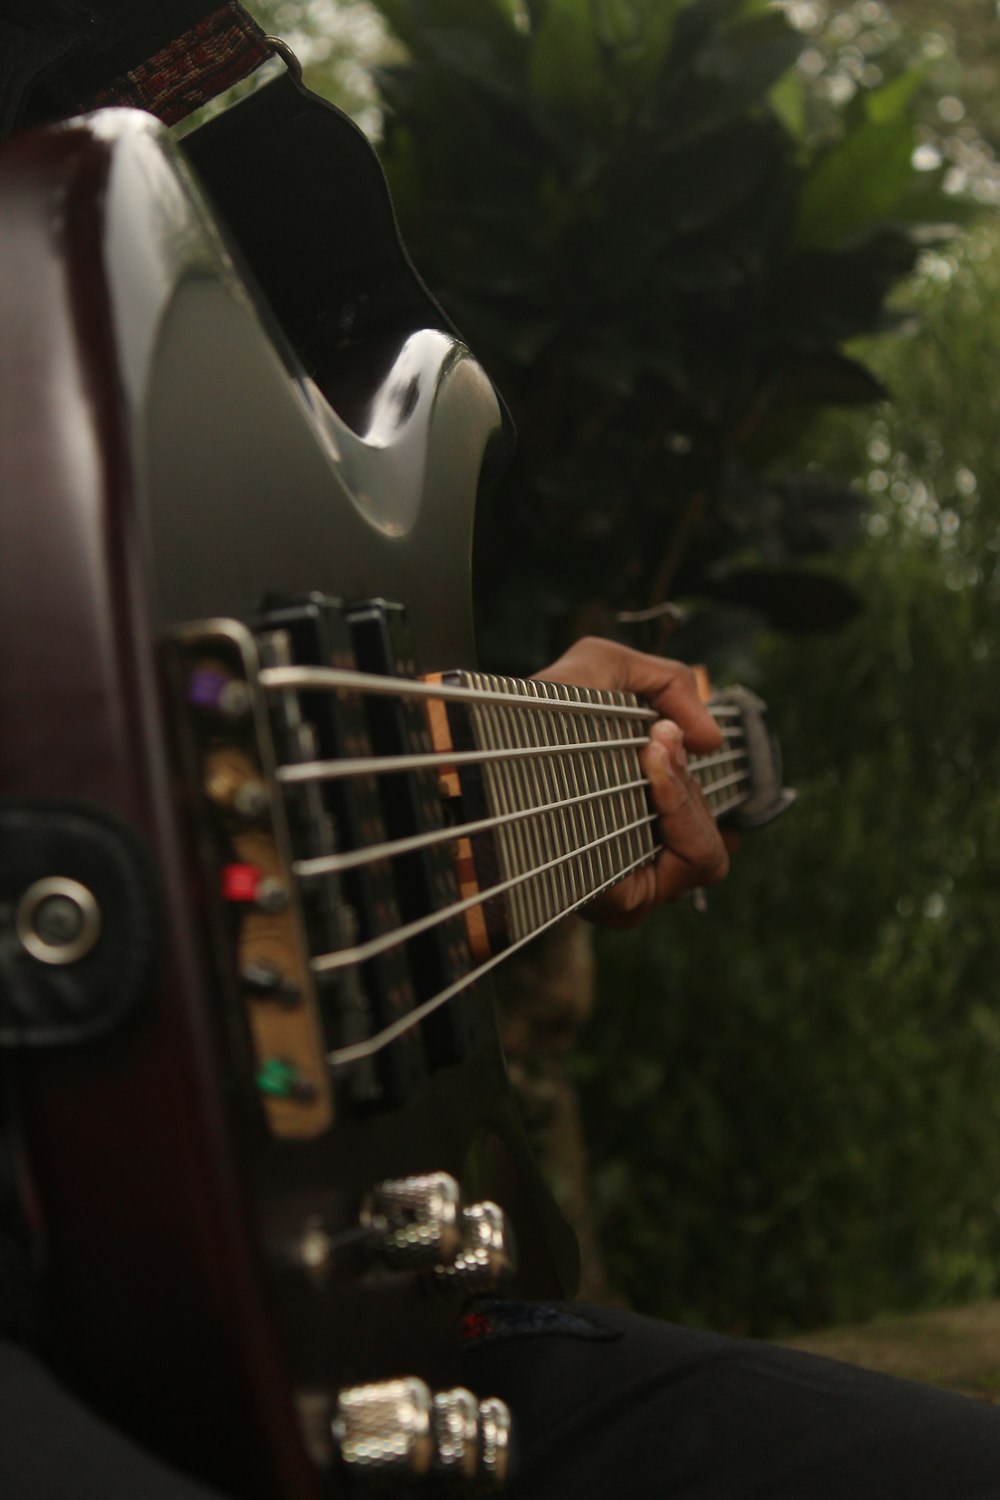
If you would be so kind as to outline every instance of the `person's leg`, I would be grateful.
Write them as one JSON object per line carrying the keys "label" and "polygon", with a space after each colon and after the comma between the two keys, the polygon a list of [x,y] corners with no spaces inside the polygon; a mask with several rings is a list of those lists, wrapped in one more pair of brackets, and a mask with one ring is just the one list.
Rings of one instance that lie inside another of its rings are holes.
{"label": "person's leg", "polygon": [[61,1386],[35,1358],[17,1346],[0,1340],[0,1496],[10,1500],[224,1500],[215,1491],[187,1478],[147,1454],[88,1410]]}
{"label": "person's leg", "polygon": [[1000,1500],[1000,1409],[977,1401],[775,1346],[668,1325],[617,1310],[567,1306],[547,1312],[518,1311],[526,1305],[495,1303],[469,1318],[465,1377],[477,1394],[502,1396],[515,1414],[520,1446],[519,1474],[509,1491],[510,1500],[694,1500]]}

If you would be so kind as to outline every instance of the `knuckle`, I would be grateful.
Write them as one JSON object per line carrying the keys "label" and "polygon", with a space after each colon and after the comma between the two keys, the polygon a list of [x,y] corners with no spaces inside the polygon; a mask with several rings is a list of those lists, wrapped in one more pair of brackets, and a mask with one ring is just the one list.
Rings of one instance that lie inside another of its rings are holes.
{"label": "knuckle", "polygon": [[713,852],[712,857],[706,866],[703,878],[704,883],[717,884],[724,880],[728,876],[730,865],[729,854],[724,845],[719,838],[718,846]]}
{"label": "knuckle", "polygon": [[594,654],[609,655],[609,648],[613,650],[613,644],[604,638],[592,635],[586,635],[578,639],[576,644],[581,649]]}

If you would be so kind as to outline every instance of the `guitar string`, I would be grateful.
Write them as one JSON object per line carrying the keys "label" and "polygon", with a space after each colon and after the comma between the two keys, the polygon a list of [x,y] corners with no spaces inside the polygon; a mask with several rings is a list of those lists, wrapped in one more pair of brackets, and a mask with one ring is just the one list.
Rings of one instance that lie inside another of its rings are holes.
{"label": "guitar string", "polygon": [[[361,1042],[335,1049],[326,1054],[326,1061],[331,1067],[344,1066],[377,1055],[409,1030],[476,983],[486,974],[557,922],[594,899],[636,869],[655,860],[663,850],[663,844],[656,844],[648,855],[634,861],[615,876],[488,958],[467,974],[461,977],[390,1025]],[[719,815],[741,804],[742,798],[735,798],[719,811]]]}
{"label": "guitar string", "polygon": [[[270,692],[295,690],[354,691],[374,696],[406,697],[525,706],[595,718],[605,717],[650,722],[662,717],[656,711],[625,702],[596,703],[557,697],[523,698],[510,693],[381,677],[334,668],[264,668],[259,675],[260,685]],[[656,822],[658,814],[650,814],[600,838],[433,914],[355,947],[312,959],[311,966],[319,974],[364,961],[501,894],[514,886],[539,877],[598,846],[622,839],[636,829]],[[326,1054],[332,1067],[375,1055],[423,1019],[455,997],[532,938],[639,867],[655,859],[664,846],[654,845],[652,850],[550,918],[372,1037]],[[292,784],[315,780],[511,758],[511,749],[495,752],[451,752],[333,762],[312,762],[278,768],[279,779]],[[648,740],[646,736],[618,740],[528,748],[520,754],[537,757],[540,749],[551,754],[642,747]],[[692,773],[705,764],[720,764],[740,760],[741,752],[721,751],[692,763]],[[743,715],[737,705],[708,704],[716,722]],[[746,778],[744,772],[702,786],[705,797]],[[744,739],[742,729],[720,723],[724,740]],[[717,817],[741,803],[739,796],[712,810]],[[441,837],[453,840],[464,835],[462,827],[440,830]],[[532,817],[546,808],[529,808],[516,817]],[[625,786],[598,794],[603,801]],[[414,847],[412,839],[396,843]]]}
{"label": "guitar string", "polygon": [[649,742],[647,735],[600,742],[574,742],[541,747],[507,747],[489,750],[453,751],[309,761],[280,765],[276,773],[279,781],[287,785],[372,775],[388,774],[419,769],[431,769],[568,754],[599,753],[603,748],[640,748]]}
{"label": "guitar string", "polygon": [[[627,823],[596,839],[565,852],[447,906],[353,946],[314,956],[310,960],[310,966],[315,973],[323,974],[364,962],[446,922],[470,909],[564,866],[568,862],[625,837],[633,831],[658,821],[659,813],[651,813]],[[584,897],[587,901],[599,892],[595,890]],[[613,882],[623,877],[625,871],[614,875]],[[638,863],[647,862],[652,856],[646,855]],[[734,806],[743,799],[735,799]],[[571,905],[566,911],[576,909]]]}
{"label": "guitar string", "polygon": [[563,866],[567,861],[580,857],[626,835],[634,830],[657,821],[659,814],[648,814],[590,842],[563,853],[449,905],[353,946],[314,956],[308,962],[315,973],[326,973],[364,962],[446,922],[472,908]]}
{"label": "guitar string", "polygon": [[[421,769],[437,769],[463,765],[478,765],[500,761],[525,760],[569,754],[599,754],[610,749],[640,748],[650,743],[648,735],[600,741],[565,742],[540,746],[505,746],[501,748],[469,751],[437,751],[423,753],[305,761],[281,764],[276,771],[277,779],[283,784],[294,785],[316,781],[354,778],[369,775],[390,774]],[[729,751],[701,757],[702,763],[719,764],[739,758],[739,752]]]}
{"label": "guitar string", "polygon": [[[565,911],[559,913],[479,964],[476,969],[461,977],[393,1023],[361,1042],[334,1049],[326,1054],[326,1061],[332,1067],[347,1065],[375,1056],[407,1032],[472,985],[518,950],[557,922],[648,861],[644,858],[635,862],[603,886],[581,898]],[[662,846],[654,846],[653,858],[662,850]]]}
{"label": "guitar string", "polygon": [[[297,878],[306,880],[350,870],[382,859],[397,857],[488,831],[500,826],[597,800],[615,797],[649,786],[645,777],[618,785],[520,809],[513,812],[448,826],[358,849],[298,860],[293,863],[292,871]],[[712,781],[698,782],[705,798],[749,778],[749,759],[743,755],[744,770]],[[692,772],[697,773],[701,763],[692,762]]]}
{"label": "guitar string", "polygon": [[621,785],[535,806],[529,806],[510,813],[449,826],[359,849],[293,862],[292,871],[298,878],[307,879],[355,868],[371,861],[399,856],[491,830],[500,826],[558,810],[570,806],[644,787],[648,784],[644,777]]}
{"label": "guitar string", "polygon": [[[283,666],[261,668],[257,675],[260,686],[267,692],[296,691],[354,691],[370,696],[431,699],[468,703],[513,705],[530,711],[567,713],[584,717],[609,717],[653,721],[663,716],[656,711],[628,701],[632,694],[616,694],[621,703],[578,701],[568,697],[522,697],[516,693],[373,674],[337,668]],[[714,717],[742,717],[743,711],[739,706],[720,701],[704,705]],[[556,688],[566,686],[554,682]]]}

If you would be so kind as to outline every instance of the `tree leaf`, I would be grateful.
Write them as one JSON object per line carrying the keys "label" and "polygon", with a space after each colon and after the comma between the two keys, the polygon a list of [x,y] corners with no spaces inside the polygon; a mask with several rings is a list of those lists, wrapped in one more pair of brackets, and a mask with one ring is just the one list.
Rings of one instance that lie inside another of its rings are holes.
{"label": "tree leaf", "polygon": [[536,95],[548,103],[587,117],[611,108],[614,102],[594,24],[590,0],[547,0],[540,23],[532,39],[529,69],[531,86]]}
{"label": "tree leaf", "polygon": [[498,54],[511,58],[524,51],[525,42],[516,24],[517,9],[507,0],[476,0],[474,24],[467,0],[378,0],[378,7],[413,57],[424,57],[427,45],[436,30],[443,29],[482,35]]}
{"label": "tree leaf", "polygon": [[771,106],[787,130],[800,142],[805,138],[807,127],[806,94],[802,79],[792,70],[787,70],[771,88],[769,98]]}
{"label": "tree leaf", "polygon": [[915,70],[874,90],[866,97],[859,121],[808,170],[804,179],[794,242],[801,248],[829,247],[842,243],[874,220],[892,218],[903,205],[913,175],[912,157],[916,136],[910,107],[913,94],[924,78],[922,70]]}
{"label": "tree leaf", "polygon": [[782,398],[811,404],[845,406],[863,405],[887,399],[888,391],[875,375],[858,361],[832,350],[815,352],[790,351],[772,373]]}

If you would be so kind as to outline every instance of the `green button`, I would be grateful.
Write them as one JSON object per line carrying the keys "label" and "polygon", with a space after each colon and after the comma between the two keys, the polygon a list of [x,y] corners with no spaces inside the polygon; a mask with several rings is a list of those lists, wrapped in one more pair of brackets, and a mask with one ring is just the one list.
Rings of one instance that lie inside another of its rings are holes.
{"label": "green button", "polygon": [[301,1097],[303,1090],[303,1081],[296,1066],[278,1057],[265,1059],[254,1080],[260,1093],[279,1098]]}

